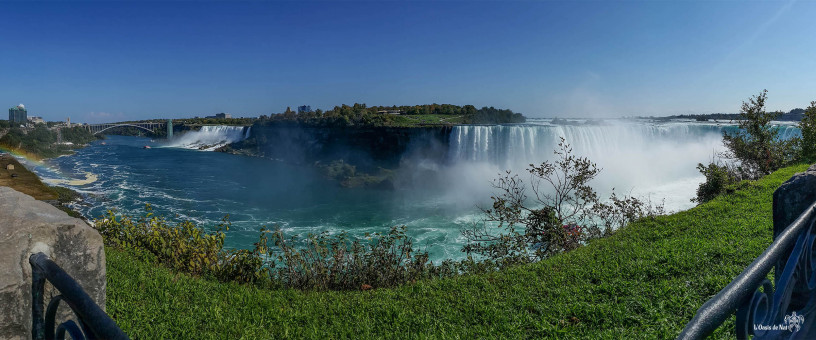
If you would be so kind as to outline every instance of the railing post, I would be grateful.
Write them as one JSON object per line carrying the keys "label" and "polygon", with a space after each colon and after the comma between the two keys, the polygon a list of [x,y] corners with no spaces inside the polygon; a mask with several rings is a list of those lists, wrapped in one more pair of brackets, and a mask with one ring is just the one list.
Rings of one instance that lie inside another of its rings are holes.
{"label": "railing post", "polygon": [[[45,339],[53,339],[56,331],[57,337],[67,331],[73,339],[129,339],[126,335],[106,313],[98,306],[76,281],[59,266],[51,260],[42,252],[30,256],[29,260],[34,277],[32,281],[32,296],[34,300],[32,307],[32,338],[36,340]],[[78,324],[70,320],[64,322],[55,328],[56,312],[60,301],[65,301],[77,318]],[[44,283],[46,279],[62,294],[52,298],[44,317],[43,316],[43,303]]]}
{"label": "railing post", "polygon": [[46,281],[45,275],[39,267],[32,265],[32,314],[32,339],[37,340],[45,340],[45,330],[43,314],[44,293],[45,279]]}

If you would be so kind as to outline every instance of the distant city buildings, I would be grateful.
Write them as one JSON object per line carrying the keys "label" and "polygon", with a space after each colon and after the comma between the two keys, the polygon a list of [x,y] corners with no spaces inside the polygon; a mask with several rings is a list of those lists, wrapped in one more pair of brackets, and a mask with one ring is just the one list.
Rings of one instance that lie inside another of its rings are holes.
{"label": "distant city buildings", "polygon": [[[204,118],[207,118],[226,119],[232,118],[231,114],[225,113],[218,113],[213,116],[208,116]],[[196,118],[198,118],[197,116]]]}
{"label": "distant city buildings", "polygon": [[27,115],[27,111],[22,103],[17,106],[9,109],[9,117],[8,119],[10,123],[23,124],[27,124],[28,122]]}
{"label": "distant city buildings", "polygon": [[34,116],[32,116],[27,118],[29,123],[36,124],[41,123],[45,123],[42,117]]}
{"label": "distant city buildings", "polygon": [[297,110],[299,114],[300,113],[303,113],[312,112],[312,111],[309,105],[304,105],[302,106],[298,106]]}
{"label": "distant city buildings", "polygon": [[381,110],[377,112],[380,114],[387,114],[400,115],[404,113],[404,111],[400,110]]}

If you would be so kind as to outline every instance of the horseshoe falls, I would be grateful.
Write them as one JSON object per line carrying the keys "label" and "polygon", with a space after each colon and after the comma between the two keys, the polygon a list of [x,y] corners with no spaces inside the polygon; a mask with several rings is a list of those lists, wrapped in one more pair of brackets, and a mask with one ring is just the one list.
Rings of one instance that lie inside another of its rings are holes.
{"label": "horseshoe falls", "polygon": [[[553,125],[547,120],[533,120],[521,125],[456,126],[447,130],[444,138],[422,142],[436,144],[437,154],[422,153],[423,147],[406,150],[395,170],[394,190],[367,188],[345,188],[326,178],[314,166],[218,152],[199,152],[247,138],[254,132],[245,127],[213,126],[187,132],[166,143],[152,143],[148,138],[109,136],[105,143],[97,142],[70,155],[28,165],[44,179],[62,183],[86,196],[73,207],[89,218],[99,217],[109,209],[136,216],[143,214],[145,204],[150,203],[156,213],[177,220],[192,220],[202,227],[215,229],[226,214],[233,224],[227,235],[226,246],[247,249],[257,240],[259,227],[279,227],[288,235],[324,232],[337,233],[344,231],[360,238],[366,233],[387,231],[391,226],[406,225],[408,234],[420,248],[428,251],[434,261],[463,258],[461,229],[479,221],[482,215],[478,207],[490,205],[491,181],[507,170],[511,170],[527,182],[530,176],[524,171],[529,165],[555,159],[553,152],[562,138],[570,145],[576,155],[589,158],[604,170],[591,184],[604,196],[614,188],[616,193],[647,196],[654,202],[664,201],[669,210],[687,209],[698,185],[703,179],[696,169],[697,163],[708,163],[717,151],[722,150],[721,135],[723,131],[737,128],[731,124],[684,122],[655,123],[642,121],[611,121],[604,125]],[[778,125],[785,138],[798,134],[798,129],[789,125]],[[95,181],[70,181],[87,178],[93,173]]]}

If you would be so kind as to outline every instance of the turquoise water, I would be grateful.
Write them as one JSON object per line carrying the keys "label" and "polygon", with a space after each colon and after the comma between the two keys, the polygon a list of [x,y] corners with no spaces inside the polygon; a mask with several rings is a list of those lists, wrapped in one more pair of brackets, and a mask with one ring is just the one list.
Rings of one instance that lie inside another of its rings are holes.
{"label": "turquoise water", "polygon": [[[227,213],[233,224],[226,242],[230,247],[249,247],[256,240],[260,226],[280,226],[287,234],[347,230],[355,234],[383,231],[394,225],[409,225],[410,235],[437,257],[458,257],[459,234],[456,220],[473,209],[473,204],[460,205],[456,202],[445,202],[444,197],[425,190],[404,190],[390,191],[340,188],[335,182],[324,179],[310,167],[294,166],[264,159],[213,152],[164,147],[145,138],[109,136],[104,145],[96,142],[72,155],[47,161],[47,167],[35,167],[35,171],[47,181],[63,179],[65,173],[76,178],[89,171],[99,179],[88,185],[66,185],[88,196],[85,203],[74,205],[86,217],[99,217],[109,208],[116,208],[120,212],[139,214],[148,202],[152,205],[155,212],[169,217],[193,220],[204,226],[215,227]],[[144,149],[143,145],[152,145],[152,149]],[[438,228],[444,224],[452,228]]]}
{"label": "turquoise water", "polygon": [[[406,156],[397,174],[397,190],[347,189],[325,179],[311,167],[293,165],[271,160],[199,150],[210,149],[221,142],[245,138],[249,131],[239,128],[216,127],[184,136],[165,144],[138,137],[109,136],[104,142],[98,141],[72,155],[45,161],[45,165],[27,164],[46,181],[70,187],[84,194],[87,198],[73,206],[88,218],[98,217],[111,208],[130,214],[140,214],[149,202],[157,213],[173,219],[190,219],[207,228],[215,228],[228,213],[233,224],[226,241],[228,247],[250,247],[257,239],[259,228],[280,226],[287,234],[348,231],[351,235],[386,231],[393,225],[405,225],[417,245],[431,253],[432,259],[462,258],[460,229],[479,221],[481,215],[477,206],[489,204],[492,191],[490,181],[505,169],[523,170],[526,165],[554,158],[552,151],[561,136],[571,142],[577,154],[587,156],[604,169],[594,185],[603,194],[615,187],[616,192],[647,196],[654,201],[664,200],[668,210],[682,210],[694,205],[689,201],[702,178],[695,168],[698,162],[708,162],[721,145],[721,133],[728,125],[688,123],[653,124],[645,122],[612,124],[607,126],[551,126],[542,120],[530,124],[506,126],[471,126],[454,128],[447,160],[428,160],[417,154]],[[65,179],[83,179],[88,172],[98,178],[90,184],[66,183]]]}

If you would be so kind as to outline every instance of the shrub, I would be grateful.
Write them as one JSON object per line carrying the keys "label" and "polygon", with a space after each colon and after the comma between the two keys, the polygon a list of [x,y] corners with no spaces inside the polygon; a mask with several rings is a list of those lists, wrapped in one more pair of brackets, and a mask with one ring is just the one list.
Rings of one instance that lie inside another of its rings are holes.
{"label": "shrub", "polygon": [[802,119],[799,124],[802,136],[801,141],[801,159],[808,162],[816,161],[816,101],[812,101],[809,106],[805,111]]}
{"label": "shrub", "polygon": [[776,129],[770,124],[772,120],[779,116],[782,112],[765,112],[765,103],[767,96],[767,90],[763,90],[759,95],[750,98],[748,102],[743,102],[740,114],[742,119],[739,123],[740,130],[733,133],[723,132],[723,141],[727,149],[721,156],[735,163],[739,177],[747,179],[757,179],[793,162],[798,154],[795,150],[798,143],[796,140],[783,140],[779,137]]}
{"label": "shrub", "polygon": [[705,177],[705,181],[699,185],[696,191],[696,197],[691,199],[692,202],[703,203],[709,201],[724,192],[728,186],[737,182],[737,176],[725,165],[721,165],[712,161],[708,166],[706,166],[699,162],[697,168]]}
{"label": "shrub", "polygon": [[389,232],[385,234],[376,233],[367,235],[364,240],[352,240],[345,231],[333,237],[326,232],[307,236],[304,246],[296,247],[298,240],[294,237],[286,239],[279,229],[273,236],[278,251],[277,262],[281,267],[277,268],[274,273],[276,281],[284,286],[301,289],[334,290],[349,290],[388,287],[428,278],[455,275],[458,271],[450,261],[441,266],[434,266],[426,252],[415,252],[412,240],[405,234],[406,226],[391,227]]}
{"label": "shrub", "polygon": [[[214,232],[206,232],[188,220],[172,224],[164,218],[153,215],[151,206],[147,204],[145,216],[135,219],[108,211],[104,218],[96,220],[95,224],[107,245],[122,249],[133,250],[175,270],[227,282],[252,283],[257,285],[293,288],[308,290],[350,290],[388,287],[428,278],[454,275],[459,272],[459,266],[452,261],[447,261],[438,266],[429,261],[428,253],[415,251],[412,240],[405,235],[405,227],[395,227],[385,234],[374,233],[361,240],[351,240],[345,232],[332,236],[325,232],[302,239],[296,236],[285,238],[281,230],[271,231],[261,228],[259,240],[251,249],[224,249],[225,231],[231,227],[227,216]],[[268,247],[270,234],[273,240],[274,249]]]}
{"label": "shrub", "polygon": [[266,231],[262,229],[260,240],[252,250],[224,250],[224,230],[229,230],[230,223],[226,216],[216,231],[208,233],[189,221],[182,221],[172,225],[163,217],[155,216],[149,203],[145,215],[135,220],[128,216],[117,216],[114,211],[108,211],[104,218],[96,220],[95,225],[107,245],[130,250],[145,251],[153,255],[158,262],[176,270],[200,276],[210,276],[225,281],[253,282],[266,280],[263,254],[267,253],[266,242]]}
{"label": "shrub", "polygon": [[[462,231],[468,242],[462,249],[470,256],[477,255],[481,262],[471,260],[462,264],[463,268],[476,267],[478,271],[537,261],[555,254],[572,250],[593,239],[609,235],[616,229],[630,222],[646,216],[654,216],[663,213],[663,208],[630,196],[619,197],[613,193],[609,203],[602,203],[589,182],[597,176],[601,169],[588,159],[574,156],[571,148],[563,138],[554,153],[558,158],[553,162],[546,161],[537,166],[532,164],[527,170],[531,175],[532,202],[528,202],[526,187],[520,178],[508,171],[492,184],[500,193],[492,197],[493,204],[491,209],[482,209],[486,216],[484,221]],[[542,189],[541,183],[548,184]]]}
{"label": "shrub", "polygon": [[596,238],[608,235],[609,233],[637,220],[644,218],[652,218],[666,214],[663,201],[659,204],[653,204],[650,199],[642,199],[628,195],[624,196],[619,196],[613,191],[607,203],[597,202],[593,207],[593,213],[597,221],[603,226],[603,230],[597,229],[590,229],[590,231],[603,232],[602,234],[592,235],[588,238]]}

